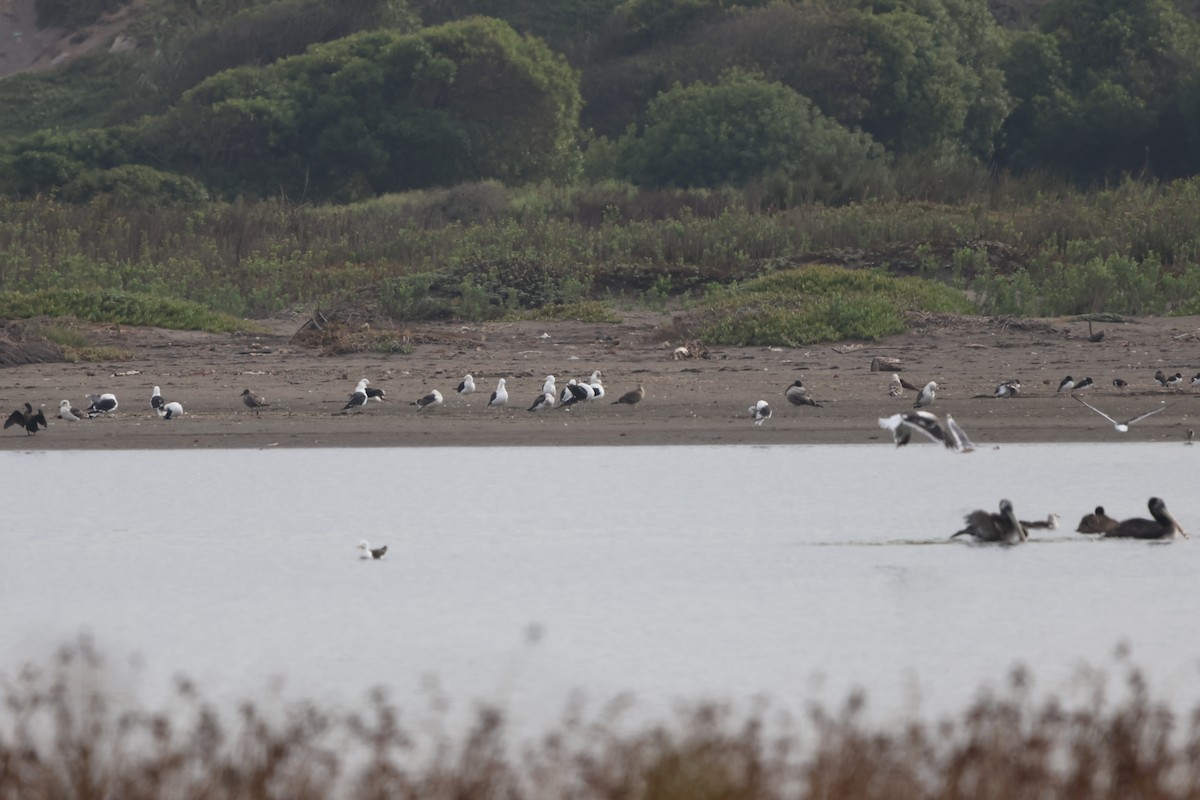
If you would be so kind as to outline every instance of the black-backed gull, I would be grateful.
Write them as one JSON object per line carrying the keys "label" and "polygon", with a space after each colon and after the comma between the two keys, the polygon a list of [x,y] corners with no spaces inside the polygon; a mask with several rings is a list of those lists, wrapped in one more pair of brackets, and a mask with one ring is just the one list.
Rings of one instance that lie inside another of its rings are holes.
{"label": "black-backed gull", "polygon": [[156,385],[154,385],[150,401],[153,410],[158,411],[163,408],[165,402],[161,394],[160,387]]}
{"label": "black-backed gull", "polygon": [[368,541],[364,539],[357,544],[357,549],[364,551],[361,557],[365,559],[371,559],[376,560],[381,559],[385,556],[388,549],[386,545],[382,547],[373,549],[369,545]]}
{"label": "black-backed gull", "polygon": [[555,397],[553,393],[545,392],[537,396],[527,411],[536,412],[548,410],[553,408],[555,404]]}
{"label": "black-backed gull", "polygon": [[1128,431],[1130,426],[1135,423],[1169,408],[1169,405],[1164,405],[1159,408],[1123,422],[1119,422],[1084,400],[1076,396],[1072,395],[1078,401],[1111,422],[1112,422],[1117,432],[1123,433]]}
{"label": "black-backed gull", "polygon": [[444,400],[439,390],[435,389],[417,400],[412,404],[418,406],[419,411],[435,409],[443,405]]}
{"label": "black-backed gull", "polygon": [[772,416],[772,411],[766,400],[760,400],[754,405],[749,408],[749,413],[753,416],[755,426],[760,426],[768,419]]}
{"label": "black-backed gull", "polygon": [[501,408],[507,403],[508,397],[508,393],[506,389],[506,378],[500,378],[498,382],[496,390],[491,394],[488,405],[495,408]]}
{"label": "black-backed gull", "polygon": [[167,421],[183,415],[183,406],[178,402],[172,401],[164,404],[162,408],[156,409],[159,416]]}
{"label": "black-backed gull", "polygon": [[931,404],[936,399],[936,391],[938,387],[938,383],[930,381],[919,392],[913,407],[916,408],[922,408]]}
{"label": "black-backed gull", "polygon": [[476,389],[473,377],[471,374],[467,374],[457,387],[455,391],[459,394],[466,394],[473,393]]}
{"label": "black-backed gull", "polygon": [[369,382],[368,378],[364,378],[359,381],[355,390],[350,396],[348,401],[342,410],[355,409],[360,409],[364,407],[368,398],[366,393],[366,389]]}
{"label": "black-backed gull", "polygon": [[104,393],[99,395],[86,395],[86,399],[89,401],[89,406],[86,412],[89,417],[94,417],[99,414],[106,413],[116,410],[118,406],[118,401],[114,394],[110,393]]}

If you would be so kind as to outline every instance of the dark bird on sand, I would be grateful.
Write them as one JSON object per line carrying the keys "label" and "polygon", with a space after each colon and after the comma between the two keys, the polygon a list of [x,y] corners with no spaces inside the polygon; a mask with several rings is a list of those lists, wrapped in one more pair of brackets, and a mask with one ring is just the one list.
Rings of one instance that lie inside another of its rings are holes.
{"label": "dark bird on sand", "polygon": [[612,404],[622,404],[635,405],[639,403],[644,399],[645,393],[644,386],[640,383],[637,389],[628,391],[615,401]]}
{"label": "dark bird on sand", "polygon": [[255,411],[257,416],[259,413],[259,409],[263,407],[268,407],[270,404],[263,396],[254,394],[248,387],[242,392],[241,396],[244,404],[249,408]]}
{"label": "dark bird on sand", "polygon": [[20,425],[25,429],[28,436],[37,433],[39,428],[48,428],[44,414],[40,408],[35,412],[30,403],[24,403],[24,409],[14,410],[7,419],[3,426],[6,429],[14,425]]}
{"label": "dark bird on sand", "polygon": [[1148,509],[1154,519],[1134,518],[1121,521],[1112,531],[1103,534],[1107,537],[1115,538],[1160,539],[1189,538],[1175,518],[1166,508],[1165,504],[1160,498],[1151,497],[1148,502]]}
{"label": "dark bird on sand", "polygon": [[785,396],[790,403],[797,406],[809,405],[807,406],[821,407],[821,404],[816,401],[809,394],[807,390],[803,385],[801,380],[797,379],[785,391]]}
{"label": "dark bird on sand", "polygon": [[1015,544],[1027,540],[1027,533],[1015,514],[1011,502],[1005,499],[1000,501],[1000,513],[990,513],[983,510],[973,511],[965,517],[967,524],[965,528],[953,534],[951,538],[967,535],[981,542]]}

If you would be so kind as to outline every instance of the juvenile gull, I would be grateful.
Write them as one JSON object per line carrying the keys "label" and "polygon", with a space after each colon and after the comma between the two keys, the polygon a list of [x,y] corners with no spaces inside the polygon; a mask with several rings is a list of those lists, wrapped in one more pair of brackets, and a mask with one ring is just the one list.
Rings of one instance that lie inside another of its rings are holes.
{"label": "juvenile gull", "polygon": [[1167,384],[1168,380],[1167,376],[1163,372],[1162,370],[1157,370],[1154,376],[1155,381],[1160,384],[1161,387],[1165,388]]}
{"label": "juvenile gull", "polygon": [[761,426],[765,421],[771,417],[772,412],[770,407],[766,400],[760,400],[754,405],[748,408],[755,421],[755,426]]}
{"label": "juvenile gull", "polygon": [[807,406],[821,407],[821,404],[811,397],[800,379],[796,379],[785,391],[785,396],[790,403],[797,406],[809,405]]}
{"label": "juvenile gull", "polygon": [[7,419],[3,426],[6,429],[14,425],[19,425],[25,429],[28,436],[37,433],[39,428],[49,428],[41,408],[35,412],[30,403],[24,403],[24,409],[14,410]]}
{"label": "juvenile gull", "polygon": [[259,409],[270,405],[263,396],[254,394],[249,388],[243,390],[241,395],[243,403],[249,408],[255,411],[256,415],[259,415]]}
{"label": "juvenile gull", "polygon": [[71,406],[69,400],[63,399],[60,403],[58,417],[69,422],[79,421],[82,415],[81,411]]}
{"label": "juvenile gull", "polygon": [[1170,407],[1169,405],[1164,405],[1159,408],[1123,422],[1119,422],[1090,404],[1076,396],[1072,395],[1072,397],[1113,423],[1116,431],[1122,433],[1127,432],[1130,426],[1137,422],[1162,411]]}
{"label": "juvenile gull", "polygon": [[976,541],[994,543],[1016,544],[1027,540],[1027,534],[1021,523],[1017,518],[1010,501],[1002,499],[999,506],[1000,513],[991,513],[981,510],[973,511],[965,517],[966,527],[952,535],[951,538],[966,535],[973,537]]}
{"label": "juvenile gull", "polygon": [[1161,498],[1151,497],[1148,502],[1148,507],[1153,519],[1134,518],[1121,521],[1112,531],[1104,533],[1105,537],[1116,538],[1159,539],[1189,538],[1180,525],[1166,507]]}
{"label": "juvenile gull", "polygon": [[418,406],[419,411],[435,409],[443,405],[444,400],[439,390],[435,389],[417,400],[413,404]]}
{"label": "juvenile gull", "polygon": [[364,551],[362,558],[375,560],[382,559],[385,555],[388,548],[386,545],[382,547],[373,549],[369,545],[368,541],[364,539],[357,545],[357,549]]}
{"label": "juvenile gull", "polygon": [[473,377],[471,374],[467,374],[455,390],[459,395],[473,393],[476,389]]}
{"label": "juvenile gull", "polygon": [[636,389],[632,390],[625,393],[619,398],[611,404],[622,404],[635,405],[639,403],[644,399],[645,393],[644,386],[640,383]]}
{"label": "juvenile gull", "polygon": [[1103,506],[1097,506],[1093,512],[1084,516],[1077,527],[1076,532],[1087,534],[1106,534],[1116,529],[1118,521],[1107,515]]}
{"label": "juvenile gull", "polygon": [[889,382],[888,393],[890,397],[897,397],[901,396],[903,388],[902,382],[898,374],[893,373]]}
{"label": "juvenile gull", "polygon": [[498,382],[497,388],[491,395],[489,401],[488,407],[501,408],[507,403],[508,397],[508,393],[505,386],[506,382],[506,378],[501,378]]}

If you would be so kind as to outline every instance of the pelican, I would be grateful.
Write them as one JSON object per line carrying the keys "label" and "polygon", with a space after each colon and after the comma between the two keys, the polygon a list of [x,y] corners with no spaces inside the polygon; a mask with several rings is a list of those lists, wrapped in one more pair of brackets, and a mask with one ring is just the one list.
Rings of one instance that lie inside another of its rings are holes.
{"label": "pelican", "polygon": [[385,555],[388,548],[386,545],[382,547],[373,549],[369,545],[368,541],[364,539],[357,544],[357,549],[364,551],[362,558],[366,559],[368,558],[376,560],[382,559]]}
{"label": "pelican", "polygon": [[1075,532],[1086,534],[1107,534],[1116,529],[1119,522],[1106,514],[1103,506],[1097,506],[1094,512],[1083,516]]}
{"label": "pelican", "polygon": [[1171,406],[1166,405],[1154,410],[1128,420],[1124,422],[1119,422],[1090,404],[1078,397],[1072,395],[1072,397],[1113,423],[1116,431],[1122,433],[1127,432],[1130,426],[1139,421],[1162,411]]}
{"label": "pelican", "polygon": [[462,394],[467,394],[475,392],[475,385],[473,377],[471,374],[467,374],[456,389],[457,393]]}
{"label": "pelican", "polygon": [[1055,393],[1060,393],[1064,391],[1070,392],[1075,387],[1075,383],[1072,377],[1068,374],[1060,383]]}
{"label": "pelican", "polygon": [[635,405],[639,403],[644,399],[645,395],[644,384],[639,384],[637,389],[628,391],[611,404],[622,404]]}
{"label": "pelican", "polygon": [[173,401],[165,403],[161,408],[155,410],[159,416],[165,420],[171,420],[183,414],[183,406],[178,402]]}
{"label": "pelican", "polygon": [[73,408],[68,400],[65,399],[60,402],[58,417],[69,422],[79,421],[82,416],[82,412],[76,408]]}
{"label": "pelican", "polygon": [[754,418],[756,426],[761,426],[765,421],[771,417],[772,412],[768,403],[764,400],[760,400],[754,405],[749,408],[749,412]]}
{"label": "pelican", "polygon": [[973,511],[964,518],[968,526],[954,534],[950,538],[968,535],[981,542],[994,542],[1011,544],[1021,543],[1027,539],[1027,533],[1016,516],[1010,501],[1003,499],[999,503],[1000,513],[996,514],[980,510]]}
{"label": "pelican", "polygon": [[152,394],[150,402],[153,410],[158,411],[162,409],[165,404],[165,402],[161,396],[160,387],[156,385],[153,388]]}
{"label": "pelican", "polygon": [[809,395],[807,390],[803,385],[801,380],[798,379],[785,390],[785,396],[790,403],[797,406],[802,406],[807,405],[821,408],[821,404],[816,401]]}
{"label": "pelican", "polygon": [[508,394],[505,387],[506,379],[500,378],[496,390],[491,394],[489,402],[489,407],[500,408],[506,404],[508,399]]}
{"label": "pelican", "polygon": [[913,407],[916,408],[921,408],[929,405],[935,400],[938,383],[930,381],[919,392]]}
{"label": "pelican", "polygon": [[14,410],[2,426],[6,429],[14,425],[19,425],[25,429],[28,435],[36,434],[40,428],[49,428],[41,408],[35,413],[30,403],[24,403],[24,409]]}
{"label": "pelican", "polygon": [[241,395],[243,403],[250,409],[254,410],[257,417],[261,407],[268,407],[270,404],[263,396],[255,394],[248,388],[243,391]]}
{"label": "pelican", "polygon": [[366,378],[362,378],[358,383],[355,390],[350,396],[348,401],[342,410],[355,409],[360,409],[364,407],[368,398],[366,392],[366,388],[370,381]]}
{"label": "pelican", "polygon": [[1148,502],[1148,507],[1153,519],[1134,518],[1121,521],[1113,530],[1104,534],[1106,538],[1165,539],[1182,538],[1189,538],[1175,518],[1166,508],[1165,504],[1160,498],[1151,497]]}
{"label": "pelican", "polygon": [[423,411],[427,409],[432,410],[441,407],[444,401],[442,396],[439,390],[435,389],[417,400],[412,404],[418,406],[418,411]]}

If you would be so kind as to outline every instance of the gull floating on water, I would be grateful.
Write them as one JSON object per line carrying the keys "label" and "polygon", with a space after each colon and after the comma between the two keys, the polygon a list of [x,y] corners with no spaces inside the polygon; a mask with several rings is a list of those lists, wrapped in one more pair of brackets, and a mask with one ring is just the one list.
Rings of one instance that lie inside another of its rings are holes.
{"label": "gull floating on water", "polygon": [[364,551],[362,558],[369,558],[375,560],[382,559],[385,555],[388,549],[386,545],[382,547],[374,549],[370,548],[368,541],[364,539],[357,545],[357,549]]}
{"label": "gull floating on water", "polygon": [[1170,406],[1166,405],[1123,422],[1119,422],[1085,401],[1081,398],[1072,395],[1075,399],[1114,424],[1115,430],[1122,433],[1127,432],[1130,426],[1135,423],[1169,408]]}
{"label": "gull floating on water", "polygon": [[1118,521],[1106,514],[1103,506],[1097,506],[1093,513],[1087,514],[1081,520],[1075,532],[1086,534],[1106,534],[1117,528]]}
{"label": "gull floating on water", "polygon": [[1000,513],[991,513],[981,510],[973,511],[965,517],[966,527],[952,535],[951,538],[966,535],[973,537],[977,541],[984,542],[1014,544],[1027,540],[1027,533],[1016,516],[1010,501],[1003,499],[999,505]]}
{"label": "gull floating on water", "polygon": [[1165,504],[1160,498],[1151,497],[1148,502],[1148,507],[1153,519],[1134,518],[1121,521],[1113,530],[1104,534],[1108,538],[1164,539],[1189,538],[1175,518],[1166,508]]}

